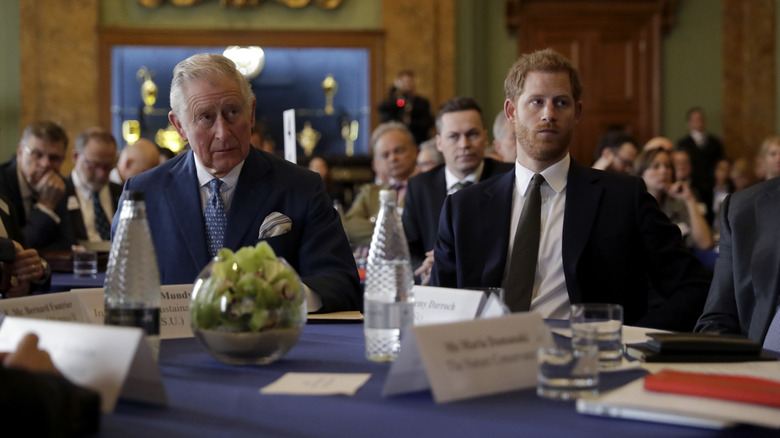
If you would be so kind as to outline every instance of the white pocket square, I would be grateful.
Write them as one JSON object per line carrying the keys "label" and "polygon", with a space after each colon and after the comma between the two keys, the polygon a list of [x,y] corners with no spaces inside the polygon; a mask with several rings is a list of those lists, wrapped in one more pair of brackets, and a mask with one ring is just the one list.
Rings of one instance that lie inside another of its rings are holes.
{"label": "white pocket square", "polygon": [[292,224],[291,219],[285,215],[278,212],[273,212],[267,216],[259,229],[258,239],[265,239],[281,235],[290,231]]}

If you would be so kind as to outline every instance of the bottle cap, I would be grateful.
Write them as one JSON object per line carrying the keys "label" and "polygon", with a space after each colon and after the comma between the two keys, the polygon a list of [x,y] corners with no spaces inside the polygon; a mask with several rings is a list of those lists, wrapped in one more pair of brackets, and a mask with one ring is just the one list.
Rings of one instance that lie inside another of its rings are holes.
{"label": "bottle cap", "polygon": [[145,199],[144,192],[142,191],[137,191],[132,190],[128,191],[124,191],[123,194],[123,200],[138,201],[144,201]]}

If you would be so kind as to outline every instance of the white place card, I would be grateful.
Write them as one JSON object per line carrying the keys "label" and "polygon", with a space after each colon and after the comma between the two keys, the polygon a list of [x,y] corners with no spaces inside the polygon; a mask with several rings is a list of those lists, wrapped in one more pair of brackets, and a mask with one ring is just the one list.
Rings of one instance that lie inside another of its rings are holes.
{"label": "white place card", "polygon": [[13,351],[26,333],[36,333],[39,338],[39,348],[48,351],[56,367],[71,381],[99,392],[101,396],[102,410],[106,412],[112,412],[119,397],[156,404],[167,404],[167,396],[157,366],[141,329],[124,327],[104,326],[26,318],[6,317],[0,327],[0,351]]}
{"label": "white place card", "polygon": [[284,143],[284,156],[286,160],[292,163],[297,163],[297,147],[296,136],[295,113],[294,109],[283,110]]}
{"label": "white place card", "polygon": [[413,286],[413,293],[415,298],[414,325],[431,324],[469,320],[473,320],[485,295],[482,291],[423,286]]}
{"label": "white place card", "polygon": [[541,316],[534,312],[516,313],[503,317],[444,324],[416,326],[412,329],[436,402],[441,403],[534,387],[537,383],[537,349],[541,343],[549,343],[551,336]]}
{"label": "white place card", "polygon": [[[161,285],[160,322],[160,339],[169,339],[194,337],[190,323],[189,302],[194,284],[181,284],[179,285]],[[104,320],[104,288],[93,288],[91,289],[75,289],[70,292],[79,296],[84,306],[86,318],[84,322],[102,325]]]}
{"label": "white place card", "polygon": [[370,378],[372,374],[358,373],[303,373],[289,372],[284,375],[272,383],[264,387],[259,391],[263,394],[319,395],[335,395],[339,394],[353,396]]}
{"label": "white place card", "polygon": [[420,355],[411,325],[401,330],[401,347],[398,355],[391,367],[383,387],[382,396],[385,397],[419,391],[425,390],[430,388],[430,386],[422,359]]}
{"label": "white place card", "polygon": [[62,321],[81,322],[86,321],[86,317],[85,312],[79,297],[68,292],[61,292],[41,295],[37,295],[3,300],[0,300],[0,311],[11,317],[21,317]]}

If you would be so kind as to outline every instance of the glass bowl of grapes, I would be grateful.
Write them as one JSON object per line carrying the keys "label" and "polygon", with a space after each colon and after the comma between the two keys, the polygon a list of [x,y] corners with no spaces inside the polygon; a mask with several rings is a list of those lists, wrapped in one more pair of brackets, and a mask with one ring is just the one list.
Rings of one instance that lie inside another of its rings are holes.
{"label": "glass bowl of grapes", "polygon": [[264,240],[254,246],[244,247],[235,252],[225,248],[221,249],[215,258],[201,271],[194,284],[190,305],[191,324],[194,335],[212,356],[225,363],[235,365],[263,365],[276,361],[289,351],[298,340],[307,320],[307,307],[305,294],[298,273],[282,258],[277,258],[272,248]]}

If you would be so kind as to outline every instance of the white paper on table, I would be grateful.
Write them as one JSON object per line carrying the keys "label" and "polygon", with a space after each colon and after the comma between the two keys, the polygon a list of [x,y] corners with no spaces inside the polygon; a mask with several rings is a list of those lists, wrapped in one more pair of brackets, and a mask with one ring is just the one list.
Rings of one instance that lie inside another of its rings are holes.
{"label": "white paper on table", "polygon": [[412,290],[415,298],[414,309],[414,325],[433,324],[469,320],[473,320],[485,295],[484,291],[423,286],[415,285]]}
{"label": "white paper on table", "polygon": [[[160,316],[160,335],[161,339],[189,338],[194,336],[191,328],[189,306],[193,284],[179,284],[175,285],[161,285]],[[79,296],[83,305],[86,316],[86,322],[102,325],[104,321],[104,288],[92,288],[88,289],[75,289],[70,292]]]}
{"label": "white paper on table", "polygon": [[436,403],[441,403],[477,397],[525,388],[535,387],[537,383],[537,351],[540,343],[545,344],[550,340],[549,330],[537,312],[520,312],[497,318],[491,318],[444,324],[414,326],[413,332]]}
{"label": "white paper on table", "polygon": [[83,322],[87,320],[84,309],[78,296],[76,296],[68,292],[61,292],[8,299],[4,300],[0,300],[0,311],[11,317],[21,317],[54,320],[60,321]]}
{"label": "white paper on table", "polygon": [[335,395],[340,394],[352,396],[367,382],[371,375],[366,373],[301,373],[289,372],[284,375],[272,383],[260,389],[261,394],[318,395]]}
{"label": "white paper on table", "polygon": [[[638,410],[648,413],[642,420],[683,424],[679,418],[668,418],[663,414],[672,414],[709,420],[713,422],[728,422],[748,424],[772,428],[780,428],[780,408],[695,396],[649,391],[644,389],[644,379],[638,379],[618,389],[608,392],[593,400],[578,402],[578,411],[581,404],[593,404],[605,408],[605,415],[620,417],[609,413],[618,414],[623,407],[634,410],[634,419]],[[779,372],[778,363],[773,363],[774,367],[757,367],[754,371],[761,369],[759,374],[767,372],[766,368],[773,368],[776,381]],[[695,371],[696,365],[690,364],[683,368],[687,371]],[[737,364],[727,364],[733,367],[745,366],[746,362]],[[682,370],[676,366],[671,367],[664,366],[662,368]],[[708,365],[698,369],[712,369]]]}
{"label": "white paper on table", "polygon": [[101,410],[111,413],[119,397],[156,404],[167,404],[167,396],[157,366],[141,329],[137,328],[95,325],[69,322],[51,321],[27,318],[6,317],[0,327],[0,351],[13,351],[26,333],[36,333],[39,338],[39,347],[49,353],[55,366],[73,383],[93,389],[101,394]]}

